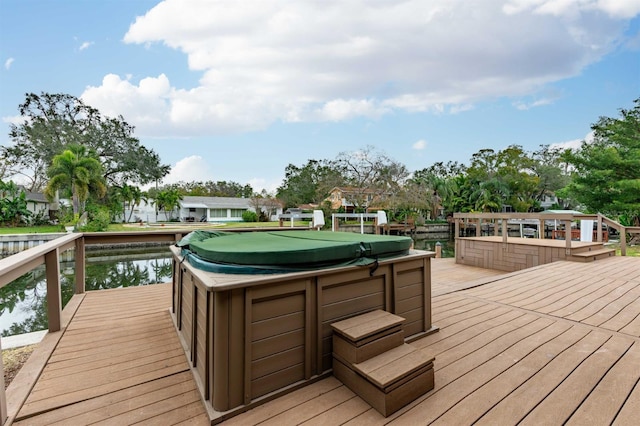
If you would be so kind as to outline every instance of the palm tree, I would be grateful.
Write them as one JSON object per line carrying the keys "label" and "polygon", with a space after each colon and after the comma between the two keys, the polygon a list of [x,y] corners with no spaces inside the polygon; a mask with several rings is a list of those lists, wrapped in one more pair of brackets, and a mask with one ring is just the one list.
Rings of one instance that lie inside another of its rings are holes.
{"label": "palm tree", "polygon": [[135,186],[129,186],[130,196],[130,207],[131,207],[129,215],[127,222],[130,222],[135,207],[139,206],[142,201],[147,202],[148,200],[148,196],[146,192],[142,191],[139,187]]}
{"label": "palm tree", "polygon": [[157,193],[155,202],[158,209],[164,212],[166,219],[170,221],[173,219],[173,214],[174,210],[180,208],[180,202],[183,198],[182,194],[176,189],[166,189]]}
{"label": "palm tree", "polygon": [[45,193],[51,200],[59,189],[67,189],[71,191],[74,217],[77,217],[84,208],[84,204],[91,192],[101,197],[105,195],[106,189],[102,172],[102,167],[98,159],[88,153],[85,147],[81,145],[70,145],[62,153],[55,156],[47,172],[50,179],[45,189]]}

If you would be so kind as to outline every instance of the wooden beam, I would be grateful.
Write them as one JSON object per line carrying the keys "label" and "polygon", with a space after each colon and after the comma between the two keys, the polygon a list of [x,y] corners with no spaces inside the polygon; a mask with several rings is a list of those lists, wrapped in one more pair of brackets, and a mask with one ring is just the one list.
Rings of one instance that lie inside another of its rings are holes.
{"label": "wooden beam", "polygon": [[503,219],[501,219],[502,235],[502,241],[503,243],[507,243],[508,235],[508,225],[507,220]]}
{"label": "wooden beam", "polygon": [[85,248],[84,239],[80,238],[75,241],[75,251],[74,255],[75,259],[75,294],[83,294],[85,291],[86,265],[85,252]]}
{"label": "wooden beam", "polygon": [[[3,363],[0,363],[0,424],[4,425],[8,417],[6,395],[4,378],[4,374]],[[0,353],[2,352],[1,339],[0,340]]]}
{"label": "wooden beam", "polygon": [[49,332],[55,332],[61,329],[62,306],[61,301],[60,275],[59,258],[59,250],[57,248],[45,254],[45,265],[46,271],[47,293],[48,315]]}

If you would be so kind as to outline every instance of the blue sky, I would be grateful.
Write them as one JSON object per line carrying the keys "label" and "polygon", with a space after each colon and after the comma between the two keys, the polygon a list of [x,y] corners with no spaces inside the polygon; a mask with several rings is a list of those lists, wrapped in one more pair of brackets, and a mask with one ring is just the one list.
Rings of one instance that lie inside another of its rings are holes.
{"label": "blue sky", "polygon": [[640,0],[430,0],[250,1],[0,0],[0,144],[10,144],[9,125],[18,121],[18,107],[27,92],[67,93],[79,97],[106,115],[123,115],[126,121],[136,126],[136,137],[174,167],[165,182],[181,180],[227,180],[271,191],[281,184],[287,164],[302,166],[310,159],[334,159],[342,152],[354,152],[369,145],[415,171],[439,161],[468,162],[472,154],[485,147],[499,150],[516,143],[533,152],[542,144],[570,144],[588,137],[590,126],[601,116],[617,117],[619,108],[630,108],[640,95]]}

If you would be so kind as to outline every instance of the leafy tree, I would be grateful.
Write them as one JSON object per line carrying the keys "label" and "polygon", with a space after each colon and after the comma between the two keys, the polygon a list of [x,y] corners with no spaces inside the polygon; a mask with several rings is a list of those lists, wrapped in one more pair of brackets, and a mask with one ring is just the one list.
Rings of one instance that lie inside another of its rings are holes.
{"label": "leafy tree", "polygon": [[623,214],[634,224],[640,223],[640,97],[634,101],[635,105],[632,109],[620,109],[620,118],[601,117],[592,127],[594,134],[593,143],[583,141],[580,148],[574,151],[565,151],[563,158],[573,169],[570,183],[565,189],[565,193],[573,197],[589,210],[617,216]]}
{"label": "leafy tree", "polygon": [[335,187],[342,185],[344,180],[340,172],[336,169],[334,164],[327,160],[317,160],[309,159],[305,165],[300,167],[290,164],[285,168],[285,178],[282,184],[277,190],[277,198],[283,201],[285,208],[290,207],[295,207],[305,204],[320,204],[328,197],[331,190]]}
{"label": "leafy tree", "polygon": [[87,151],[85,147],[81,145],[71,145],[59,155],[54,156],[52,163],[48,170],[48,174],[50,178],[45,190],[45,194],[51,199],[54,198],[56,192],[62,189],[66,189],[70,192],[72,199],[73,212],[76,217],[84,210],[84,204],[90,193],[94,193],[101,197],[105,195],[106,189],[102,174],[102,167],[99,161]]}
{"label": "leafy tree", "polygon": [[[276,214],[278,208],[281,207],[280,202],[269,194],[264,189],[260,194],[256,193],[251,197],[250,202],[251,205],[254,209],[257,214],[258,221],[265,222],[270,220],[270,217]],[[243,221],[244,219],[244,213],[243,215]]]}
{"label": "leafy tree", "polygon": [[515,211],[522,212],[530,211],[536,204],[536,197],[539,184],[539,179],[534,172],[534,168],[535,162],[529,153],[525,152],[520,145],[511,145],[497,154],[497,168],[496,173],[498,182],[494,182],[493,189],[505,197],[505,204],[511,205]]}
{"label": "leafy tree", "polygon": [[249,184],[245,185],[235,182],[219,181],[215,182],[211,181],[201,182],[181,182],[183,181],[163,186],[163,189],[175,189],[179,191],[184,195],[193,196],[225,197],[246,198],[250,198],[253,194],[253,189]]}
{"label": "leafy tree", "polygon": [[85,104],[80,99],[67,94],[27,93],[25,102],[19,106],[19,111],[24,120],[22,124],[11,126],[9,135],[14,145],[0,147],[2,163],[13,165],[9,174],[18,174],[29,180],[28,190],[33,191],[41,190],[45,185],[47,178],[47,168],[51,164],[53,157],[64,151],[70,145],[82,145],[97,153],[98,158],[103,167],[103,176],[105,181],[113,185],[121,185],[126,182],[144,184],[159,180],[169,172],[169,166],[161,164],[159,156],[153,151],[142,146],[137,138],[133,137],[134,127],[125,122],[122,116],[115,118],[103,117],[98,110]]}
{"label": "leafy tree", "polygon": [[542,145],[539,150],[533,153],[532,158],[534,160],[533,167],[533,172],[538,179],[538,184],[534,199],[538,202],[544,201],[545,196],[554,196],[558,197],[558,202],[564,205],[561,207],[569,208],[566,202],[557,196],[561,195],[557,192],[569,184],[570,177],[566,170],[566,164],[562,158],[562,150],[558,148],[552,149],[547,145]]}
{"label": "leafy tree", "polygon": [[351,187],[348,201],[352,203],[359,210],[366,210],[374,198],[387,198],[391,200],[398,195],[398,190],[404,183],[410,174],[405,166],[393,160],[383,153],[375,151],[372,146],[368,146],[363,149],[353,152],[344,152],[340,153],[334,163],[336,169],[340,171],[345,180],[345,184]]}
{"label": "leafy tree", "polygon": [[4,225],[14,227],[22,222],[26,222],[32,213],[27,208],[26,194],[24,190],[19,189],[17,185],[12,181],[4,182],[0,179],[0,222]]}
{"label": "leafy tree", "polygon": [[440,161],[427,168],[414,172],[409,182],[408,190],[410,197],[417,208],[425,210],[426,216],[430,215],[435,218],[438,214],[438,210],[442,207],[446,213],[451,213],[457,210],[453,206],[453,201],[456,188],[456,177],[462,175],[466,170],[465,166],[456,162],[449,162],[445,164]]}

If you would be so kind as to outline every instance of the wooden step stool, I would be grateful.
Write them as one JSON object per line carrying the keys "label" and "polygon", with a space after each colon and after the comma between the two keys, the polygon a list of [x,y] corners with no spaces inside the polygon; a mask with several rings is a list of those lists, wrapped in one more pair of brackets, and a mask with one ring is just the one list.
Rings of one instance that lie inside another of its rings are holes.
{"label": "wooden step stool", "polygon": [[359,363],[400,345],[404,344],[404,333],[402,327],[405,319],[401,317],[382,310],[377,310],[344,320],[332,324],[333,332],[333,354],[338,357],[345,363]]}
{"label": "wooden step stool", "polygon": [[434,387],[433,357],[425,356],[423,352],[404,342],[402,328],[403,318],[384,311],[375,311],[332,324],[334,330],[333,341],[334,348],[333,369],[334,376],[386,417],[430,390]]}

